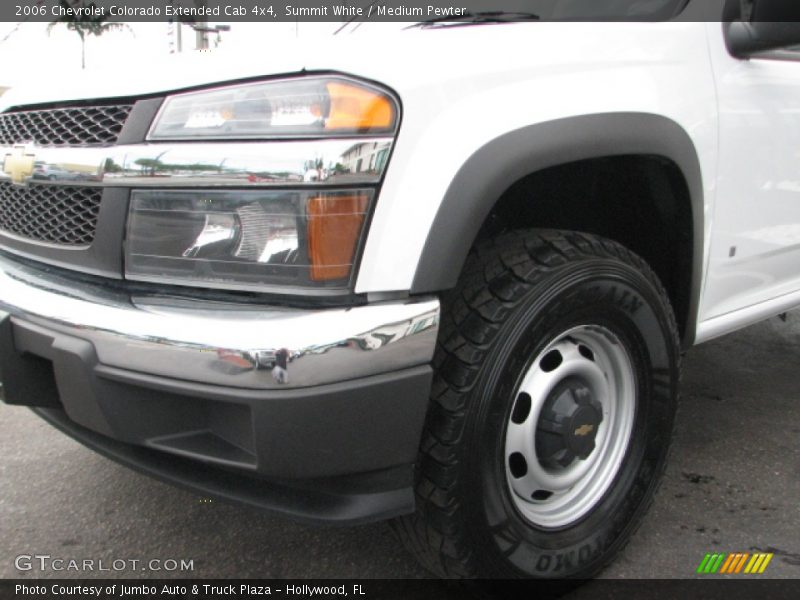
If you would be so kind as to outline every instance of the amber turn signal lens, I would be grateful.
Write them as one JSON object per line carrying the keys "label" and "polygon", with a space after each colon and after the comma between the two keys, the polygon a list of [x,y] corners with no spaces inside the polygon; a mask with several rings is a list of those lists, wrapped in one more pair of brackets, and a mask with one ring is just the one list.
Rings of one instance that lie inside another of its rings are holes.
{"label": "amber turn signal lens", "polygon": [[330,100],[330,111],[325,123],[325,130],[356,130],[360,132],[383,131],[393,128],[396,116],[393,102],[386,96],[376,91],[344,82],[336,81],[327,82],[327,88]]}
{"label": "amber turn signal lens", "polygon": [[323,195],[311,198],[307,202],[308,236],[308,244],[310,263],[310,278],[314,281],[327,281],[348,278],[352,268],[357,245],[365,219],[369,199],[366,194],[342,195]]}

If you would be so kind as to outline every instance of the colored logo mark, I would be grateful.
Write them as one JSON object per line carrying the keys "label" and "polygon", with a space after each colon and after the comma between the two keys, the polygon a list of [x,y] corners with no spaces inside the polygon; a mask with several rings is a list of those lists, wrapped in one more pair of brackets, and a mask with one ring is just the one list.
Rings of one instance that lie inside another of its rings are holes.
{"label": "colored logo mark", "polygon": [[769,564],[773,557],[773,553],[707,553],[696,570],[698,574],[760,574],[764,572]]}

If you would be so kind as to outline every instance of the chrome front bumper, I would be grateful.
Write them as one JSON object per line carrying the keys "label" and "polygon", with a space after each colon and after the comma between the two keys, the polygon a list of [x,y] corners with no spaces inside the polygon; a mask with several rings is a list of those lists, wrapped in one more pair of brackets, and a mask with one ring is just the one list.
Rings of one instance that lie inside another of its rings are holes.
{"label": "chrome front bumper", "polygon": [[[439,322],[439,301],[433,298],[388,302],[343,308],[308,310],[224,302],[203,301],[161,294],[135,295],[111,291],[98,284],[84,283],[20,263],[0,254],[0,312],[10,313],[13,326],[25,329],[41,329],[91,343],[99,365],[177,380],[255,390],[302,388],[352,380],[426,364],[432,359]],[[277,366],[280,351],[287,359],[286,373]]]}
{"label": "chrome front bumper", "polygon": [[326,522],[356,522],[399,515],[413,510],[412,476],[427,408],[432,374],[430,363],[438,329],[439,305],[435,299],[378,303],[348,308],[308,310],[280,308],[241,303],[204,301],[162,294],[127,294],[118,282],[101,285],[21,263],[0,254],[0,394],[7,403],[33,407],[43,418],[84,444],[121,463],[204,494],[241,501],[293,518]]}
{"label": "chrome front bumper", "polygon": [[413,512],[413,474],[432,381],[431,361],[438,328],[439,302],[433,298],[370,304],[349,308],[306,310],[227,302],[214,302],[160,294],[127,294],[118,282],[102,285],[18,262],[0,253],[0,383],[0,400],[30,407],[56,427],[91,448],[120,463],[201,494],[238,501],[285,516],[311,522],[356,523]]}

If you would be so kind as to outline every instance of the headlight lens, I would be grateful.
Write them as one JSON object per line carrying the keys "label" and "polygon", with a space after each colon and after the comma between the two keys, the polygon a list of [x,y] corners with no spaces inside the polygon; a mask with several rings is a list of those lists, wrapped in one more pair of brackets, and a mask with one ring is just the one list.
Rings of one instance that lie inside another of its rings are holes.
{"label": "headlight lens", "polygon": [[161,140],[225,138],[262,138],[339,135],[371,135],[393,133],[397,126],[398,107],[394,97],[374,86],[340,77],[306,77],[306,78],[239,85],[205,91],[175,95],[167,98],[149,134],[151,140]]}
{"label": "headlight lens", "polygon": [[349,284],[357,249],[373,194],[371,190],[358,189],[346,191],[138,191],[132,193],[126,245],[126,277],[130,279],[234,289],[255,289],[279,286],[343,287]]}

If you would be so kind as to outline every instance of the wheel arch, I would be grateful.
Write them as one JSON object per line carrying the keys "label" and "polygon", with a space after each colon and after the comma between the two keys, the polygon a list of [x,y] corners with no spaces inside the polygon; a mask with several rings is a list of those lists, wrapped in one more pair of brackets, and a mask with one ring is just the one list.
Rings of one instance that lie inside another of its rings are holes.
{"label": "wheel arch", "polygon": [[533,125],[512,131],[494,139],[480,148],[463,164],[450,184],[435,216],[414,275],[411,293],[416,294],[442,291],[454,287],[469,252],[490,213],[511,186],[529,176],[553,167],[594,159],[625,156],[658,156],[676,166],[686,187],[691,220],[689,236],[690,272],[683,277],[687,304],[680,334],[685,348],[694,343],[703,267],[704,223],[704,197],[701,166],[695,146],[687,132],[676,122],[663,116],[649,113],[605,113],[566,118]]}

